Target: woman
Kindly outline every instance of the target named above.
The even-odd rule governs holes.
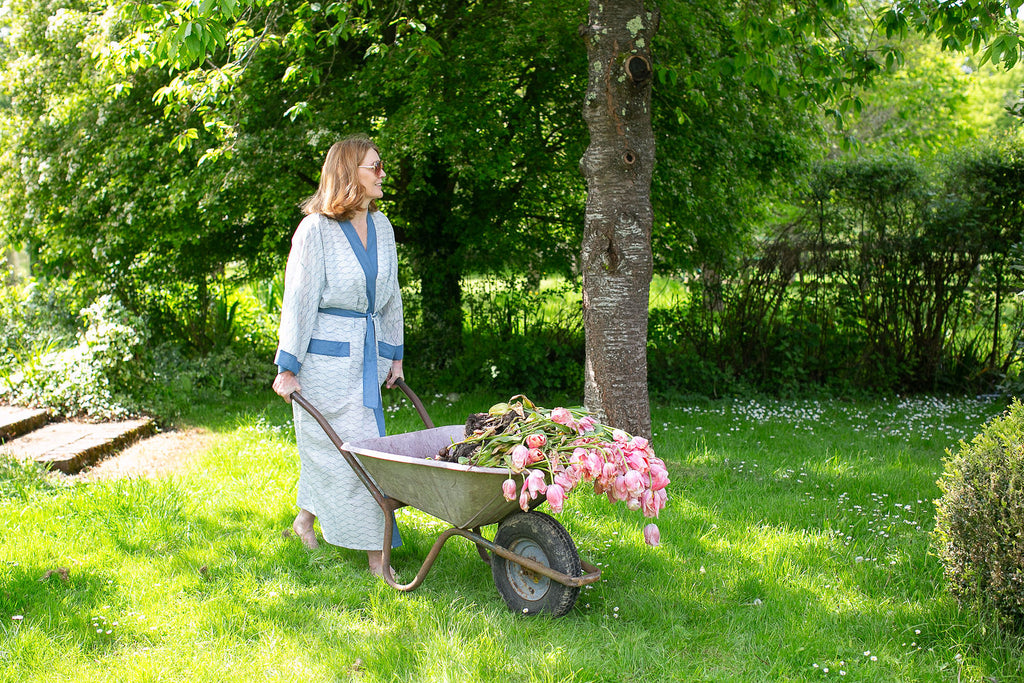
[[[377,210],[376,200],[381,198],[384,173],[377,147],[366,137],[354,136],[334,144],[326,156],[317,192],[301,205],[306,216],[294,234],[286,271],[276,364],[280,370],[272,386],[289,403],[292,392],[299,391],[325,416],[342,440],[351,441],[384,435],[384,418],[379,385],[384,381],[390,389],[403,376],[403,323],[394,232],[389,220]],[[382,576],[382,545],[386,523],[391,523],[319,425],[300,406],[292,406],[301,467],[296,500],[300,509],[292,528],[307,547],[318,547],[313,524],[317,517],[326,543],[367,551],[370,571]],[[394,546],[401,544],[396,528]]]

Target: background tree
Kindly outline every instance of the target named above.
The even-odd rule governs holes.
[[[659,16],[641,1],[610,3],[592,0],[586,28],[581,30],[587,42],[589,80],[583,109],[591,140],[579,166],[587,180],[588,194],[582,250],[584,323],[586,332],[585,405],[611,424],[636,434],[650,436],[650,412],[648,400],[646,350],[648,297],[653,268],[651,245],[652,217],[650,186],[655,160],[654,137],[651,125],[651,39],[658,26]]]
[[[491,1],[465,4],[421,3],[407,7],[412,21],[429,28],[418,39],[429,42],[429,51],[415,45],[394,47],[364,71],[362,81],[381,103],[377,134],[395,163],[389,197],[403,242],[419,281],[424,333],[416,349],[421,359],[442,365],[461,349],[463,321],[462,278],[468,274],[507,271],[529,274],[532,279],[547,271],[570,274],[576,256],[571,246],[579,243],[582,187],[575,165],[583,146],[582,122],[577,112],[584,61],[574,31],[578,15],[574,3],[558,2],[510,4]]]
[[[63,7],[23,1],[4,17],[3,59],[19,77],[4,77],[9,119],[3,138],[8,206],[4,230],[23,242],[43,244],[38,261],[52,273],[93,272],[127,299],[186,298],[196,321],[205,318],[204,293],[230,262],[259,273],[279,269],[296,216],[295,201],[312,190],[323,151],[343,132],[366,129],[395,153],[391,214],[405,243],[438,365],[458,344],[461,276],[475,272],[573,270],[573,245],[583,242],[582,259],[595,285],[610,242],[622,239],[616,267],[631,277],[617,292],[624,311],[645,311],[653,243],[660,267],[714,269],[732,259],[774,206],[768,189],[803,158],[817,107],[838,123],[864,106],[862,94],[878,75],[904,61],[896,40],[911,32],[937,33],[950,49],[979,49],[983,59],[1014,62],[1021,46],[1012,3],[993,15],[980,4],[883,6],[877,30],[866,30],[863,11],[840,3],[672,3],[660,10],[666,31],[653,31],[653,5],[596,8],[597,22],[568,0],[450,3],[290,2],[273,5],[227,1]],[[583,189],[575,166],[584,153],[580,104],[586,67],[578,25],[586,36],[596,24],[626,42],[644,39],[629,56],[648,56],[654,97],[619,118],[623,131],[645,131],[650,116],[658,128],[638,136],[634,193],[616,193],[613,214],[636,217],[583,234]],[[607,387],[635,384],[624,396],[587,391],[595,410],[625,415],[644,432],[643,372],[635,358],[645,336],[644,320],[588,313],[588,336],[621,335],[622,362],[603,363]],[[72,173],[66,187],[37,192],[38,179],[55,169],[92,168],[92,185]],[[74,41],[59,38],[62,8],[84,18]],[[48,64],[52,85],[31,77],[32,60]],[[651,138],[663,149],[653,170],[643,156]],[[80,146],[59,143],[92,130],[108,131]],[[88,250],[88,230],[107,235],[102,249]],[[138,152],[152,146],[172,147],[176,158]],[[151,291],[164,277],[185,294]],[[591,170],[605,141],[597,140],[583,167]],[[116,132],[128,129],[147,135],[138,146]],[[102,128],[113,110],[124,116],[117,127]],[[590,174],[595,200],[604,201],[596,175]],[[643,72],[614,67],[627,81]],[[172,321],[188,335],[189,321]],[[85,256],[100,257],[91,272]]]

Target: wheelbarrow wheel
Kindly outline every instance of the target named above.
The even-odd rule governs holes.
[[[560,523],[544,513],[533,511],[526,513],[512,513],[500,523],[494,540],[494,544],[572,577],[582,576],[580,558],[572,538]],[[529,615],[544,613],[557,618],[571,611],[579,593],[579,587],[570,587],[531,571],[512,561],[493,554],[491,561],[493,579],[501,596],[512,611]]]

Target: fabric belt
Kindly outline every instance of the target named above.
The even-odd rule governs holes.
[[[354,318],[365,318],[366,322],[363,351],[363,405],[375,411],[382,436],[384,419],[379,386],[377,382],[377,345],[373,315],[369,311],[365,312],[336,308],[318,308],[319,313],[341,317]]]

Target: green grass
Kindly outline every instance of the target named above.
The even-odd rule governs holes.
[[[251,398],[242,411],[196,409],[191,420],[218,431],[216,443],[193,467],[168,478],[60,485],[31,469],[3,462],[0,472],[0,681],[811,681],[1020,681],[1021,646],[986,629],[944,593],[941,567],[928,548],[943,450],[974,434],[999,406],[949,399],[860,402],[703,402],[654,408],[655,448],[671,468],[670,504],[659,520],[663,545],[652,549],[642,542],[643,517],[591,494],[575,493],[559,517],[585,557],[602,568],[602,581],[582,591],[574,611],[561,619],[525,618],[507,611],[474,548],[461,538],[449,541],[421,587],[410,593],[395,591],[365,572],[365,554],[324,546],[310,553],[281,533],[293,518],[297,462],[288,408],[270,394]],[[398,512],[406,545],[392,557],[401,579],[410,579],[445,524],[408,507]],[[436,424],[454,423],[504,397],[466,395],[455,400],[424,396]],[[390,432],[421,428],[412,409],[402,401],[389,411]],[[66,567],[68,580],[49,572]]]

